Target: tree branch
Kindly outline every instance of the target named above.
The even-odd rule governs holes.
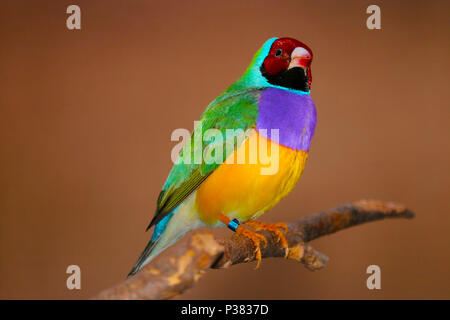
[[[190,234],[175,245],[167,249],[165,253],[157,257],[134,276],[115,286],[100,293],[93,299],[166,299],[171,298],[182,293],[194,285],[208,268],[226,268],[234,264],[250,262],[255,259],[254,248],[250,240],[235,233],[229,240],[216,240],[212,233],[203,231]],[[356,202],[343,205],[305,217],[293,222],[287,223],[288,229],[286,236],[289,248],[287,258],[299,261],[308,269],[313,271],[321,269],[327,265],[328,257],[312,248],[307,242],[328,234],[367,222],[390,218],[414,218],[414,213],[402,205],[371,200],[361,200]],[[275,234],[269,231],[260,231],[268,240],[268,247],[262,247],[262,258],[277,257],[285,257],[285,251],[276,238]]]

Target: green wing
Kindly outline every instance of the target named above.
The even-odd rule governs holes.
[[[158,198],[156,212],[147,229],[156,224],[181,204],[191,193],[195,191],[206,178],[242,143],[244,139],[237,139],[226,134],[227,129],[240,129],[244,132],[255,127],[258,111],[258,102],[261,92],[258,88],[239,92],[231,90],[226,91],[209,105],[201,116],[200,121],[195,127],[190,139],[186,143],[181,152],[168,177]],[[204,133],[210,129],[218,129],[208,132],[215,132],[217,135],[210,136],[209,140],[203,141],[202,137],[209,137]],[[210,159],[214,159],[213,163],[205,160],[204,154],[208,154]],[[220,148],[222,152],[215,153]]]

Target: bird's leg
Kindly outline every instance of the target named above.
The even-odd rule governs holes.
[[[265,223],[253,220],[251,220],[244,223],[244,224],[252,228],[256,231],[263,230],[267,230],[273,232],[277,237],[277,242],[281,242],[282,245],[285,250],[285,257],[287,257],[288,253],[288,244],[285,235],[287,233],[288,229],[286,223]],[[284,230],[279,230],[282,229]]]
[[[255,258],[257,261],[257,265],[255,270],[259,268],[261,264],[262,257],[261,250],[261,241],[264,242],[264,246],[267,247],[267,239],[262,235],[254,231],[249,229],[242,226],[236,218],[232,220],[220,213],[219,220],[222,222],[230,229],[235,232],[241,235],[246,237],[251,240],[255,248]]]

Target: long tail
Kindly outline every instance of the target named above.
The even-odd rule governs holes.
[[[151,239],[147,245],[134,266],[128,275],[128,277],[132,276],[140,270],[147,263],[155,256],[171,244],[168,244],[163,248],[157,251],[155,249],[160,241],[163,234],[172,218],[174,213],[176,209],[174,211],[165,217],[156,225],[152,235]],[[172,243],[175,241],[171,241]]]
[[[158,242],[149,241],[144,250],[141,254],[135,265],[133,267],[129,273],[127,277],[129,277],[133,275],[139,271],[145,265],[147,261],[146,261],[150,256],[153,250],[157,243]]]
[[[198,227],[202,224],[198,218],[191,210],[190,206],[186,206],[182,204],[171,213],[158,222],[154,229],[151,239],[140,256],[138,260],[128,275],[129,277],[135,274],[160,253],[180,239],[185,233]]]

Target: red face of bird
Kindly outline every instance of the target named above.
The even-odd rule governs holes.
[[[290,38],[278,38],[272,45],[269,52],[260,69],[264,77],[272,84],[292,89],[304,91],[309,91],[310,89],[312,77],[311,74],[311,64],[313,56],[311,49],[300,41]]]

